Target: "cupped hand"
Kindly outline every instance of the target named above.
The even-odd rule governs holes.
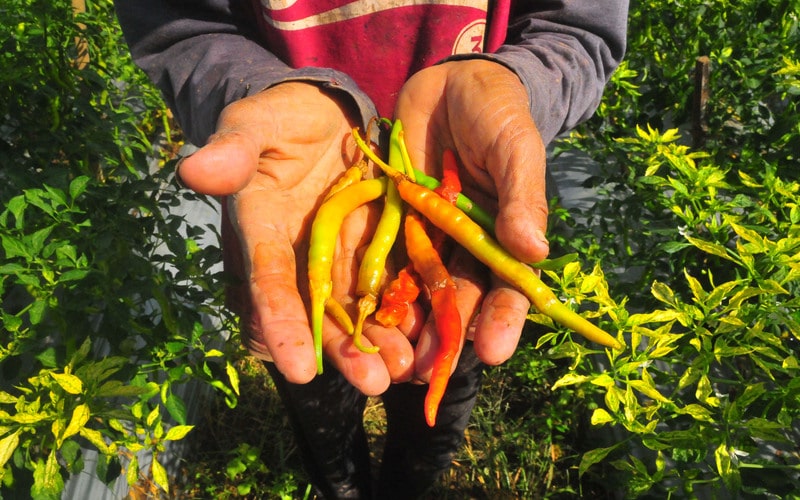
[[[536,262],[546,258],[549,248],[545,235],[548,207],[545,191],[545,148],[531,115],[528,94],[516,74],[501,64],[483,58],[448,62],[421,70],[411,78],[401,90],[394,115],[403,122],[406,143],[414,166],[439,176],[442,153],[447,148],[457,153],[465,193],[484,204],[497,206],[496,237],[517,258],[526,262]],[[518,343],[530,304],[522,294],[489,274],[477,261],[460,251],[455,251],[448,265],[459,288],[459,307],[468,338],[473,340],[476,353],[482,361],[492,365],[502,363],[512,355]],[[422,332],[416,351],[416,375],[424,381],[429,377],[436,341],[431,321]]]
[[[272,361],[290,382],[301,383],[310,381],[316,375],[316,362],[308,316],[307,263],[309,233],[312,221],[325,192],[351,164],[356,149],[349,137],[354,123],[343,103],[315,85],[299,82],[287,82],[228,105],[220,116],[216,132],[206,145],[180,163],[179,174],[185,185],[199,193],[227,196],[230,217],[241,244],[246,279],[249,279],[250,314],[242,318],[244,340],[250,352],[259,358]],[[397,329],[383,329],[377,335],[375,324],[366,328],[365,335],[381,346],[380,356],[361,352],[353,346],[352,338],[327,318],[323,331],[323,349],[326,357],[345,377],[366,394],[380,394],[394,381],[406,380],[413,374],[413,351],[407,339]],[[363,207],[347,217],[340,232],[333,271],[334,297],[345,303],[352,294],[359,252],[368,242],[376,217],[374,207]]]

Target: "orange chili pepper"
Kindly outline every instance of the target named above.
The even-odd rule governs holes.
[[[625,345],[560,302],[551,289],[544,284],[531,267],[515,258],[493,238],[490,233],[469,218],[465,213],[445,200],[429,189],[411,182],[398,172],[390,170],[384,170],[396,184],[402,199],[451,237],[502,279],[513,286],[527,297],[538,311],[571,329],[593,342],[615,349],[622,349]]]

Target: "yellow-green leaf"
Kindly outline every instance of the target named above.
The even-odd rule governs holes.
[[[51,375],[59,385],[67,392],[74,395],[80,394],[83,390],[83,384],[80,378],[72,374],[60,373],[51,373]]]
[[[234,366],[228,361],[226,364],[226,372],[228,376],[232,388],[236,395],[239,395],[239,376],[238,372]]]
[[[702,406],[698,404],[689,404],[684,407],[677,410],[677,412],[683,414],[687,414],[691,416],[696,420],[710,422],[714,421],[709,410]]]
[[[627,383],[635,389],[650,398],[657,401],[666,403],[670,400],[664,396],[654,387],[650,385],[646,382],[642,380],[631,380]]]
[[[69,423],[58,440],[58,446],[60,447],[64,440],[78,433],[85,425],[88,421],[91,413],[90,410],[89,405],[84,403],[84,404],[79,405],[74,409]]]
[[[552,387],[552,390],[555,390],[561,387],[583,383],[591,379],[591,377],[583,375],[579,375],[572,373],[567,373],[555,382]]]
[[[21,433],[21,429],[17,429],[16,431],[0,440],[0,469],[1,471],[12,455],[19,443],[19,434]]]
[[[185,437],[194,427],[193,425],[177,425],[170,428],[165,435],[164,440],[171,441],[176,441],[181,439]]]
[[[156,457],[154,455],[151,467],[151,472],[153,480],[155,484],[162,488],[165,492],[169,492],[169,484],[167,472],[161,463],[157,461]]]
[[[126,471],[126,480],[129,486],[135,485],[138,481],[138,473],[139,469],[138,462],[138,457],[134,454],[131,458]]]
[[[116,450],[116,446],[114,443],[108,444],[101,433],[94,429],[84,427],[79,430],[80,435],[97,448],[97,450],[106,455],[114,454]]]
[[[148,426],[152,426],[158,417],[159,415],[159,408],[157,405],[148,415],[146,419],[146,423]]]
[[[596,408],[593,413],[591,417],[591,425],[601,425],[612,422],[614,421],[613,417],[604,409],[600,408]]]

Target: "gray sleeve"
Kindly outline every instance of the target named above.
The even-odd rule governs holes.
[[[516,72],[528,90],[531,104],[531,112],[545,143],[549,143],[559,134],[569,130],[592,116],[600,102],[606,84],[624,56],[626,45],[628,6],[628,0],[580,0],[542,1],[529,0],[518,2],[510,20],[509,30],[505,42],[495,53],[480,56],[500,62]]]
[[[248,3],[226,0],[114,0],[117,17],[135,63],[143,69],[160,90],[188,139],[195,145],[203,145],[215,130],[217,118],[226,105],[281,82],[296,80],[315,82],[326,88],[348,94],[359,109],[364,123],[377,114],[371,101],[346,74],[325,68],[310,68],[292,69],[255,41],[256,28],[252,21],[254,13],[250,11],[238,11],[236,6]]]

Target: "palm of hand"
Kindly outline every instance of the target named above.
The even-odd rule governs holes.
[[[422,70],[407,82],[399,96],[395,115],[403,121],[406,142],[414,165],[437,176],[443,150],[452,149],[459,156],[464,190],[474,199],[488,207],[498,201],[497,237],[505,247],[523,261],[534,262],[546,257],[548,248],[544,236],[548,205],[544,193],[545,150],[531,116],[527,92],[515,74],[499,64],[484,60],[465,60],[445,63]],[[516,348],[530,304],[525,297],[505,284],[493,279],[489,285],[487,271],[475,260],[458,253],[453,255],[449,267],[458,285],[459,308],[468,337],[474,340],[475,353],[486,363],[498,364],[509,358]],[[417,370],[424,380],[430,371],[436,340],[430,323],[422,333],[415,355]]]
[[[312,85],[285,84],[230,105],[221,116],[218,131],[207,146],[191,157],[181,167],[181,176],[189,186],[199,190],[192,182],[204,182],[218,188],[220,182],[232,184],[227,191],[212,194],[229,194],[229,211],[240,240],[249,279],[253,314],[246,322],[245,342],[255,356],[273,360],[289,381],[301,383],[310,380],[317,371],[306,307],[308,294],[306,273],[309,233],[314,215],[327,189],[350,166],[355,146],[342,141],[351,131],[351,122],[339,104]],[[381,332],[389,339],[381,347],[382,356],[361,353],[353,347],[351,338],[332,322],[327,322],[322,336],[326,356],[351,382],[368,395],[384,392],[393,379],[409,377],[412,368],[410,343],[396,330]],[[344,303],[352,293],[360,249],[367,243],[375,217],[374,210],[364,206],[347,218],[340,232],[333,274],[335,297]],[[369,339],[379,327],[371,325],[364,332]],[[389,371],[387,364],[397,367],[398,358],[405,366]],[[227,172],[219,172],[219,164],[227,165]]]

